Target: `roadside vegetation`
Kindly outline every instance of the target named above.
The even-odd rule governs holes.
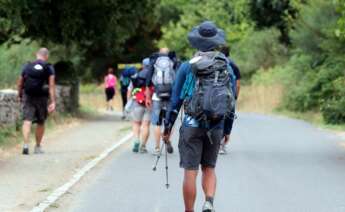
[[[186,36],[192,27],[206,19],[212,20],[225,31],[231,50],[231,56],[241,69],[244,86],[240,97],[239,108],[245,111],[255,111],[268,113],[275,111],[299,117],[309,117],[313,114],[311,119],[324,124],[342,126],[345,122],[345,3],[341,0],[324,1],[324,0],[213,0],[198,1],[170,0],[150,0],[121,2],[117,0],[103,1],[92,0],[84,3],[69,1],[29,1],[18,3],[0,0],[0,83],[0,87],[13,87],[15,79],[23,62],[33,59],[32,53],[40,44],[52,49],[52,62],[63,61],[71,62],[76,72],[66,72],[64,77],[75,76],[85,84],[81,88],[81,106],[85,110],[92,108],[103,108],[104,101],[103,90],[100,85],[107,66],[130,62],[139,62],[159,47],[167,46],[176,52],[183,60],[189,58],[193,53],[188,43]]]

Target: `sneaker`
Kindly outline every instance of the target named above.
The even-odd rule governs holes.
[[[140,143],[139,142],[135,142],[132,150],[133,152],[137,153],[139,150]]]
[[[145,145],[141,145],[139,151],[141,153],[147,153],[148,152],[147,149]]]
[[[212,203],[208,201],[206,201],[203,206],[202,212],[215,212],[215,210]]]
[[[167,152],[170,154],[172,154],[174,150],[172,145],[171,144],[170,140],[166,145],[167,145],[166,148],[167,148]]]
[[[219,153],[220,155],[224,155],[228,153],[226,147],[226,145],[222,144],[220,147]]]
[[[41,150],[43,149],[39,146],[35,146],[34,153],[35,154],[42,154],[45,152]]]
[[[23,148],[22,154],[25,155],[29,155],[29,148]]]
[[[153,153],[153,155],[157,156],[160,155],[160,148],[158,147],[156,147]]]

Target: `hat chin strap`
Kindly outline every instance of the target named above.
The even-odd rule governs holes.
[[[193,57],[189,62],[190,64],[194,64],[201,60],[202,58],[202,56],[196,56],[198,57]]]

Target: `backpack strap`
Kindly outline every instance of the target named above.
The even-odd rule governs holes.
[[[185,99],[186,97],[190,97],[192,94],[195,86],[196,78],[195,76],[191,71],[186,77],[185,83],[184,84],[180,95],[180,99]]]

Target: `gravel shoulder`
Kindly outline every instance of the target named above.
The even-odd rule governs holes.
[[[130,130],[130,123],[121,121],[120,117],[114,113],[108,113],[89,120],[78,123],[71,124],[48,134],[44,139],[43,147],[46,153],[42,155],[31,154],[28,156],[22,156],[20,146],[13,148],[8,154],[3,154],[0,158],[0,211],[29,211],[55,189],[68,180],[75,172],[97,156],[105,149],[118,141]],[[31,152],[34,145],[32,141]]]

